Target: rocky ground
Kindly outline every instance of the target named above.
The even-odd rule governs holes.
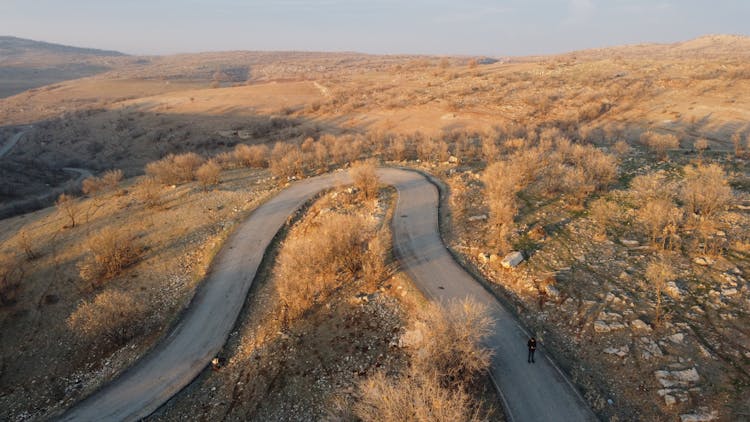
[[[750,417],[747,395],[750,389],[750,291],[747,240],[750,217],[747,205],[748,191],[735,189],[736,202],[722,217],[722,225],[714,235],[725,246],[719,254],[698,253],[683,246],[683,253],[674,252],[676,279],[664,288],[664,318],[655,320],[655,294],[644,276],[646,263],[659,251],[632,226],[622,226],[605,236],[601,235],[586,210],[569,206],[564,198],[538,202],[523,208],[518,218],[512,246],[523,254],[523,263],[510,265],[501,253],[488,248],[485,242],[487,216],[479,190],[481,183],[475,170],[447,171],[452,185],[469,186],[469,207],[458,214],[448,227],[446,235],[458,257],[484,277],[495,291],[515,306],[518,314],[584,390],[593,408],[609,420],[673,420],[678,416],[683,421],[744,420]],[[655,164],[637,150],[621,164],[621,180],[629,180],[629,174],[665,164]],[[738,188],[746,176],[746,163],[722,157],[714,158],[730,169],[731,183]],[[624,183],[608,193],[611,198],[625,202]]]

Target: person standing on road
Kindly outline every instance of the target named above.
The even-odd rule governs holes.
[[[534,359],[534,355],[536,348],[536,339],[532,336],[528,341],[527,345],[528,347],[528,357],[527,359],[528,363],[535,363]]]

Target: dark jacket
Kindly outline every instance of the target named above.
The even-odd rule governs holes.
[[[528,345],[529,350],[535,350],[536,348],[536,340],[532,338],[532,339],[529,340],[527,345]]]

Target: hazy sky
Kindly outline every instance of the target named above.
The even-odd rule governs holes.
[[[0,0],[0,34],[79,46],[118,50],[133,54],[155,54],[220,50],[278,50],[355,51],[373,53],[459,54],[500,56],[554,53],[587,48],[646,42],[673,42],[711,33],[750,35],[750,0],[350,0],[9,0]]]

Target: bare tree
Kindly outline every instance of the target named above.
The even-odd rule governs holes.
[[[63,193],[58,198],[56,202],[57,208],[64,213],[64,214],[68,219],[70,223],[69,227],[73,228],[76,227],[77,219],[80,212],[80,208],[74,197],[70,195]]]

